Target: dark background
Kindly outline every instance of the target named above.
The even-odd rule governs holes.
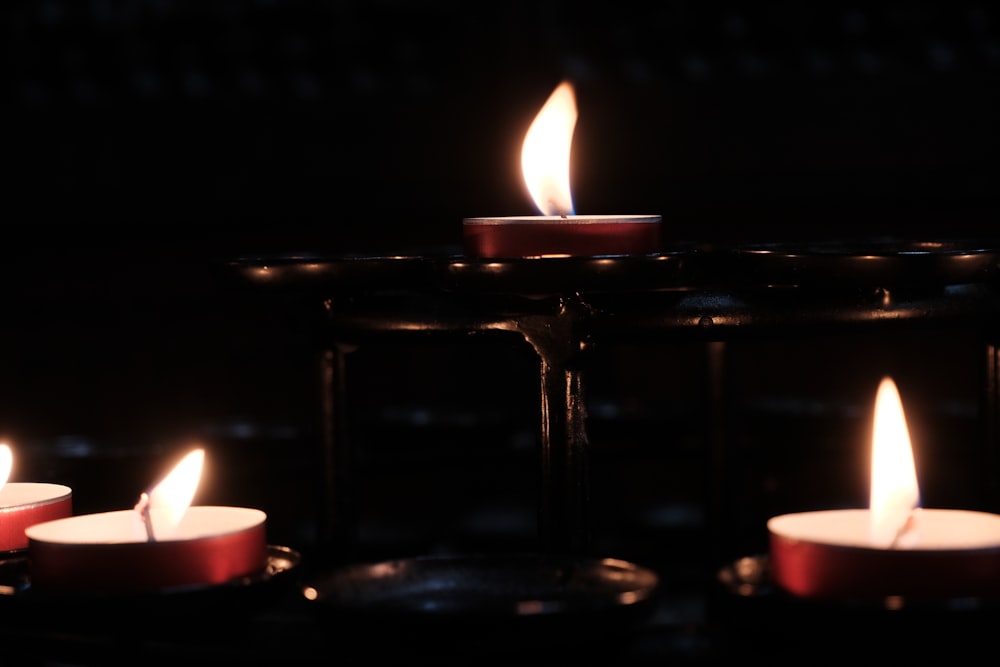
[[[1000,54],[996,11],[989,3],[889,2],[870,8],[839,2],[797,3],[484,3],[308,2],[50,2],[10,2],[4,7],[8,130],[4,151],[10,228],[22,233],[55,226],[87,245],[121,245],[120,250],[221,248],[337,250],[454,243],[464,216],[534,214],[520,180],[519,151],[524,131],[552,89],[565,78],[576,85],[581,116],[574,144],[574,192],[578,213],[656,213],[664,216],[670,238],[833,236],[891,233],[962,234],[991,221],[996,205],[996,119]]]
[[[462,217],[535,213],[520,180],[518,157],[523,133],[552,89],[565,78],[576,85],[580,117],[574,141],[573,191],[578,214],[662,214],[667,247],[682,241],[754,242],[869,238],[997,240],[1000,166],[1000,13],[987,2],[810,3],[624,2],[455,3],[150,0],[146,2],[17,0],[3,3],[3,219],[0,258],[0,428],[26,462],[13,477],[72,482],[79,511],[126,508],[179,450],[196,441],[209,445],[210,478],[202,500],[265,507],[275,542],[307,547],[312,537],[317,449],[314,302],[260,290],[226,266],[232,258],[291,253],[447,253],[459,248]],[[879,375],[890,370],[905,379],[924,433],[974,432],[981,357],[974,334],[956,336],[803,341],[776,347],[759,343],[735,350],[747,448],[761,447],[751,491],[771,499],[758,510],[764,515],[799,487],[847,486],[849,502],[864,501],[858,453],[842,454],[836,441],[864,447],[862,429]],[[478,352],[445,346],[435,356],[405,348],[368,361],[359,376],[372,406],[359,411],[363,440],[387,440],[410,456],[428,433],[395,430],[419,422],[419,407],[436,400],[477,411],[514,392],[519,415],[530,415],[536,389],[531,359],[492,349],[487,372],[466,360]],[[658,422],[682,434],[679,459],[697,458],[701,431],[683,421],[705,385],[700,347],[610,351],[594,398],[614,403],[644,391]],[[471,490],[427,483],[403,496],[379,495],[385,516],[404,508],[432,524],[427,488],[438,488],[446,503]],[[641,487],[658,501],[701,491],[675,460],[660,460],[662,476]],[[662,454],[639,426],[625,432],[594,419],[598,442],[641,431],[642,448],[618,454],[627,464],[616,484],[656,468],[631,469],[638,457]],[[629,493],[598,491],[626,506],[613,524],[640,523]],[[532,429],[501,419],[516,444]],[[667,508],[653,526],[692,520]],[[849,469],[832,476],[819,451]],[[417,551],[430,545],[406,542],[391,548]],[[445,379],[434,392],[421,386],[429,378]],[[495,379],[514,368],[512,383]]]

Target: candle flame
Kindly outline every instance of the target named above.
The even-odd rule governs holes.
[[[900,396],[892,378],[884,377],[881,382],[876,396],[871,467],[869,542],[875,547],[911,546],[915,538],[915,512],[920,502],[919,491],[911,443]]]
[[[572,138],[577,119],[577,111],[574,90],[570,83],[564,81],[553,91],[527,131],[522,147],[521,159],[522,171],[528,190],[537,208],[544,216],[566,216],[574,213],[570,184],[570,158]]]
[[[0,489],[2,489],[6,484],[12,469],[13,462],[12,449],[5,443],[0,444]]]
[[[169,474],[141,498],[136,510],[140,513],[148,508],[150,520],[155,527],[156,537],[167,536],[179,523],[192,501],[200,479],[204,460],[204,449],[195,449],[187,454],[172,470]]]

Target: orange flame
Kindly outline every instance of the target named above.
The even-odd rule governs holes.
[[[871,466],[869,541],[875,547],[908,546],[915,540],[913,517],[920,501],[918,485],[911,443],[901,400],[896,386],[891,378],[886,377],[881,381],[876,398]]]
[[[166,477],[165,477],[142,498],[136,508],[139,512],[148,507],[149,516],[158,537],[167,535],[176,528],[192,501],[200,479],[204,461],[204,449],[195,449],[187,454]]]
[[[568,82],[563,82],[553,91],[527,131],[522,147],[521,159],[522,171],[526,186],[537,208],[544,216],[566,216],[574,213],[570,184],[570,159],[572,138],[577,119],[577,111],[574,89]]]

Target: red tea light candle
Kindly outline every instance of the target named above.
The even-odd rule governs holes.
[[[1000,515],[977,511],[921,508],[910,439],[898,390],[891,378],[883,378],[876,397],[869,508],[805,512],[772,517],[768,522],[771,578],[781,589],[801,598],[853,600],[919,599],[938,600],[973,597],[986,598],[1000,595]]]
[[[58,484],[45,483],[11,482],[7,481],[13,468],[13,453],[8,444],[0,444],[0,516],[0,552],[20,551],[27,548],[29,542],[24,531],[31,525],[72,515],[72,491],[70,487]]]
[[[267,565],[266,514],[257,509],[219,506],[190,506],[202,470],[204,451],[197,449],[188,454],[156,487],[141,496],[138,504],[132,509],[63,518],[34,525],[27,530],[29,571],[33,590],[63,593],[137,593],[220,584],[262,572]]]
[[[463,245],[466,256],[482,258],[501,258],[653,254],[660,251],[661,217],[657,215],[605,215],[575,216],[570,185],[570,160],[572,137],[578,116],[574,90],[569,82],[563,82],[552,93],[530,127],[523,142],[521,158],[523,176],[529,192],[541,216],[489,217],[466,218],[463,222]]]

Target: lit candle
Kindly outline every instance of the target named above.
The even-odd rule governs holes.
[[[486,258],[564,256],[639,255],[659,252],[661,217],[657,215],[575,215],[570,186],[570,159],[572,138],[577,119],[577,109],[574,90],[570,83],[564,81],[551,94],[527,132],[522,147],[521,161],[523,177],[540,216],[488,217],[466,218],[463,225],[464,250],[467,256]]]
[[[69,516],[72,512],[72,491],[70,487],[58,484],[19,482],[8,482],[13,466],[13,453],[8,444],[0,444],[0,552],[6,552],[22,550],[29,546],[25,531],[29,526],[41,522]]]
[[[902,405],[895,383],[888,377],[882,380],[876,396],[869,508],[804,512],[773,517],[768,521],[771,577],[777,585],[791,594],[804,598],[849,599],[882,599],[894,597],[936,599],[996,596],[1000,591],[1000,515],[970,510],[921,508],[911,444]]]
[[[37,524],[27,529],[30,576],[32,589],[61,592],[140,592],[219,584],[261,572],[267,565],[266,514],[258,509],[220,506],[190,506],[203,467],[204,451],[198,448],[189,453],[159,484],[142,494],[134,509],[68,517]]]

